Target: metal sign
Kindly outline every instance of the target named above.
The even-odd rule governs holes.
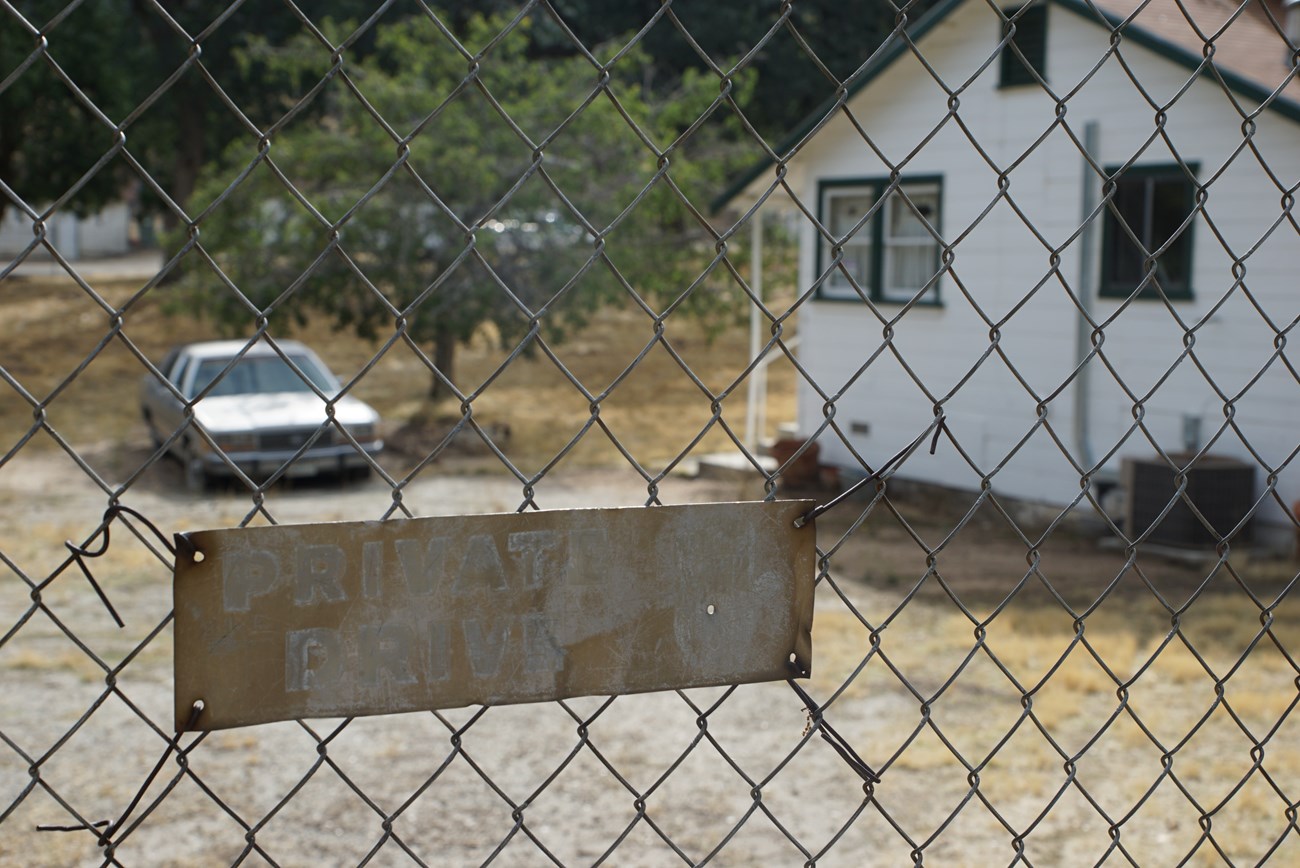
[[[502,704],[783,679],[810,673],[815,545],[812,524],[796,528],[794,520],[814,506],[810,500],[558,511],[214,530],[178,535],[175,574],[175,702],[177,727],[209,730],[299,718],[357,716],[486,704]]]

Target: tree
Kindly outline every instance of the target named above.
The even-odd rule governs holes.
[[[298,40],[314,25],[299,18],[305,12],[315,20],[365,20],[378,6],[367,0],[319,0],[296,7],[278,2],[232,4],[227,0],[171,0],[163,7],[151,0],[102,0],[72,5],[63,0],[11,0],[0,13],[0,182],[29,204],[52,202],[80,183],[68,207],[84,215],[117,198],[126,185],[146,180],[121,156],[109,160],[88,178],[83,176],[119,145],[113,125],[124,124],[127,152],[148,176],[141,205],[161,212],[170,224],[182,221],[181,213],[151,193],[155,183],[179,209],[186,210],[200,174],[251,123],[264,130],[283,112],[289,66],[250,54],[248,34],[257,34],[256,44],[276,50]],[[666,17],[639,41],[641,88],[665,98],[691,86],[688,77],[708,72],[691,41],[718,62],[748,54],[785,10],[789,19],[750,60],[748,87],[741,104],[748,119],[768,141],[775,141],[836,89],[821,67],[839,80],[852,74],[894,27],[901,10],[888,0],[802,0],[787,10],[775,2],[757,7],[749,0],[717,0],[711,3],[678,4],[669,11],[692,34],[689,42]],[[568,30],[590,47],[638,30],[662,10],[660,0],[632,0],[616,4],[595,0],[555,0],[534,12],[535,23],[522,50],[529,58],[565,59],[581,55]],[[443,20],[459,34],[490,10],[505,19],[519,10],[514,0],[482,0],[474,4],[454,4]],[[395,12],[390,11],[348,43],[348,59],[358,63],[369,55]],[[51,58],[110,124],[85,106],[53,69]],[[900,9],[914,22],[934,0],[914,0]],[[38,46],[38,32],[46,38],[47,54],[24,66]],[[0,218],[13,200],[0,189]],[[550,8],[563,20],[563,27],[548,17]],[[844,24],[854,27],[853,38],[844,38]]]
[[[289,4],[278,2],[233,6],[231,0],[170,0],[163,15],[154,0],[131,0],[131,17],[140,45],[134,48],[142,77],[154,88],[169,80],[191,55],[190,39],[199,40],[201,67],[193,63],[174,79],[136,124],[139,144],[132,146],[142,164],[180,208],[185,208],[205,166],[222,152],[238,134],[245,119],[264,127],[283,109],[278,103],[285,85],[283,68],[246,61],[246,47],[250,41],[277,47],[302,36],[305,25]],[[365,15],[374,6],[366,0],[317,0],[306,7],[313,15],[340,18]],[[351,47],[358,57],[368,50],[372,40],[363,37]],[[170,207],[161,209],[164,219],[173,226],[180,218]],[[137,98],[144,100],[150,91],[140,91]]]
[[[396,328],[433,349],[435,395],[454,375],[454,347],[489,322],[506,341],[562,333],[614,297],[710,299],[693,281],[714,254],[713,244],[678,192],[696,190],[701,208],[734,165],[711,151],[725,126],[723,116],[675,148],[673,138],[715,102],[717,79],[687,73],[672,101],[657,109],[642,96],[644,56],[625,54],[603,83],[604,73],[583,55],[533,60],[527,22],[511,28],[506,18],[471,16],[460,41],[469,46],[492,46],[471,74],[466,58],[424,17],[385,22],[367,56],[325,76],[308,114],[291,105],[286,123],[265,143],[251,138],[232,144],[196,189],[192,211],[203,209],[194,240],[221,273],[194,267],[185,279],[186,300],[230,331],[245,331],[259,316],[321,314],[368,337]],[[307,90],[321,70],[322,44],[303,35],[283,45],[252,41],[242,54],[242,63],[270,68],[297,91]],[[336,45],[349,27],[327,26]],[[687,144],[711,159],[687,160]]]
[[[112,153],[119,142],[111,124],[96,116],[89,103],[115,123],[131,109],[137,57],[129,48],[139,43],[125,0],[108,0],[87,4],[62,16],[66,3],[47,0],[19,0],[0,19],[0,139],[0,180],[9,190],[0,189],[0,220],[18,200],[38,209],[80,185],[68,203],[71,210],[83,214],[94,212],[119,196],[127,177],[119,160],[93,171],[102,158]]]
[[[770,142],[776,142],[819,105],[835,96],[838,83],[850,77],[895,29],[900,15],[915,23],[936,0],[801,0],[792,4],[746,0],[714,0],[707,2],[673,4],[669,12],[691,35],[689,40],[666,17],[648,31],[642,43],[650,60],[655,80],[671,90],[685,70],[706,68],[698,52],[702,51],[725,70],[732,59],[748,55],[763,39],[765,44],[748,60],[754,79],[742,105],[749,122]],[[660,0],[625,0],[616,4],[603,0],[551,0],[564,22],[583,40],[594,44],[643,27],[662,7]],[[561,52],[569,49],[564,38],[541,40],[544,48]],[[775,33],[767,34],[783,15],[788,15]]]
[[[214,88],[213,81],[252,123],[265,123],[282,109],[274,100],[283,91],[274,69],[235,62],[250,32],[264,43],[280,45],[304,32],[304,24],[287,4],[248,4],[233,8],[228,0],[175,0],[162,7],[148,0],[98,0],[79,4],[58,0],[11,0],[0,14],[0,179],[13,194],[0,194],[0,219],[17,198],[37,208],[75,191],[66,206],[78,214],[92,213],[120,197],[130,184],[142,186],[142,203],[174,223],[181,219],[155,195],[139,170],[123,157],[116,126],[122,125],[126,152],[175,204],[184,209],[201,171],[239,133],[241,120]],[[373,6],[362,0],[320,0],[310,6],[315,15],[362,15]],[[354,53],[365,53],[371,42],[364,37],[353,45]],[[201,53],[194,56],[191,40],[197,40]]]

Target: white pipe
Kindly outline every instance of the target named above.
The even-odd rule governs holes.
[[[1096,121],[1088,121],[1083,127],[1083,143],[1086,153],[1082,158],[1081,219],[1085,221],[1079,239],[1079,273],[1077,293],[1079,302],[1079,311],[1076,320],[1076,366],[1082,363],[1091,351],[1091,327],[1088,320],[1091,314],[1095,279],[1094,265],[1096,224],[1105,215],[1091,216],[1098,203],[1097,190],[1098,186],[1089,158],[1097,159],[1100,127]],[[1090,399],[1089,376],[1092,363],[1084,365],[1077,375],[1074,390],[1074,437],[1080,465],[1091,470],[1095,460],[1090,435]]]
[[[757,450],[765,425],[766,385],[766,363],[761,363],[752,370],[747,381],[747,397],[744,445],[752,453]],[[762,221],[761,212],[756,212],[751,218],[751,263],[749,281],[751,290],[755,298],[761,302],[763,295],[762,248]],[[759,305],[751,299],[749,323],[749,358],[751,363],[759,356],[763,343],[761,333],[763,319]]]

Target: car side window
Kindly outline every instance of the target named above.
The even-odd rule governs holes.
[[[200,364],[199,358],[191,357],[186,357],[178,364],[175,382],[182,393],[187,399],[193,397],[200,387],[194,383],[195,373]]]
[[[209,387],[230,362],[230,359],[206,359],[201,361],[196,358],[190,365],[191,372],[187,374],[188,387],[186,391],[187,397],[193,398],[200,392]],[[229,374],[209,390],[209,396],[234,393],[232,386],[232,378]]]
[[[172,348],[164,358],[158,367],[164,376],[174,385],[179,385],[179,380],[180,366],[177,364],[180,353],[179,348]]]

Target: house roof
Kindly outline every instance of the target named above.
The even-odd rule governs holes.
[[[1243,5],[1225,0],[1149,0],[1144,6],[1142,0],[1098,0],[1098,7],[1118,20],[1133,18],[1124,36],[1138,36],[1133,27],[1143,34],[1189,54],[1194,63],[1199,63],[1206,49],[1206,41],[1213,41],[1213,62],[1218,67],[1267,92],[1282,88],[1281,95],[1300,108],[1300,78],[1291,75],[1287,60],[1294,53],[1285,40],[1285,9],[1279,0],[1250,0]]]
[[[1221,81],[1230,91],[1253,102],[1242,109],[1249,112],[1259,105],[1300,123],[1300,76],[1286,63],[1291,50],[1285,35],[1285,7],[1296,5],[1300,0],[1246,0],[1242,6],[1230,0],[1044,0],[1111,29],[1122,27],[1121,52],[1125,44],[1139,44],[1200,75]],[[889,39],[849,83],[844,95],[823,102],[772,149],[780,157],[789,156],[833,118],[837,110],[909,50],[906,39]],[[941,0],[907,29],[911,42],[916,42],[967,0]],[[735,180],[712,204],[713,211],[719,211],[776,162],[768,155]],[[1212,50],[1211,63],[1203,64],[1207,52]]]

